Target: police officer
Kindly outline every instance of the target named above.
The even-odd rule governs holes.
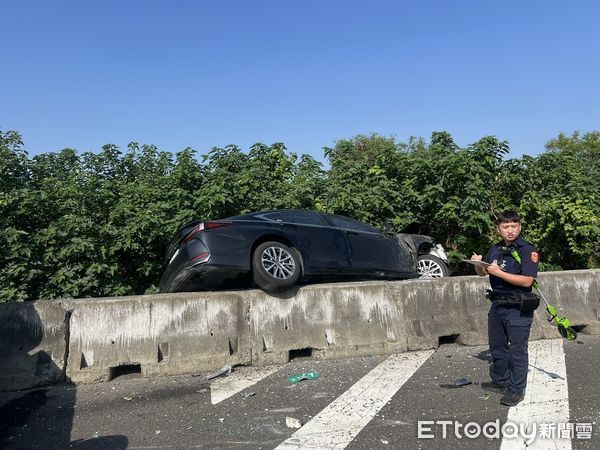
[[[485,267],[475,266],[476,273],[481,276],[489,275],[491,290],[488,295],[492,302],[488,316],[488,333],[492,364],[490,368],[491,382],[484,382],[480,385],[485,390],[504,394],[500,401],[503,405],[514,406],[523,400],[526,386],[528,369],[528,341],[534,308],[523,308],[523,298],[532,298],[532,286],[538,271],[538,254],[535,248],[520,236],[521,228],[519,215],[514,212],[509,211],[501,213],[496,222],[496,228],[503,240],[491,248],[483,260],[491,265]],[[471,260],[482,260],[482,255],[473,254]]]

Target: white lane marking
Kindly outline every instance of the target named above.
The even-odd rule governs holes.
[[[517,424],[526,424],[528,433],[532,433],[534,422],[537,437],[535,441],[527,446],[524,439],[503,438],[500,450],[534,448],[545,449],[549,448],[571,450],[571,440],[569,434],[565,436],[561,433],[568,433],[568,429],[560,433],[559,424],[565,424],[569,422],[569,403],[565,356],[562,339],[533,341],[529,343],[529,369],[526,392],[524,400],[516,406],[509,409],[507,421]],[[549,426],[545,435],[542,424],[550,424],[553,430]]]
[[[259,381],[275,372],[281,368],[281,366],[268,366],[264,367],[244,367],[238,368],[228,376],[215,380],[211,385],[211,400],[212,404],[216,404],[255,384]]]
[[[390,356],[352,386],[279,446],[275,449],[320,448],[318,449],[345,448],[416,371],[434,352],[433,350],[406,353]]]

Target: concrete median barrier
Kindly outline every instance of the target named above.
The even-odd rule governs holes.
[[[454,342],[465,345],[487,344],[487,313],[490,305],[484,294],[489,285],[486,278],[469,276],[427,280],[351,282],[302,286],[275,297],[258,290],[170,294],[113,298],[52,301],[0,305],[1,364],[0,389],[17,389],[66,380],[78,383],[106,381],[132,372],[147,377],[209,371],[227,365],[262,365],[286,362],[297,355],[321,358],[383,354],[435,348],[444,343]],[[543,291],[561,315],[569,317],[580,333],[600,334],[600,270],[541,273],[539,279]],[[553,338],[559,336],[556,327],[547,322],[544,309],[539,307],[530,339]]]

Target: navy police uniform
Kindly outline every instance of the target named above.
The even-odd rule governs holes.
[[[519,304],[510,303],[511,298],[516,298],[520,292],[531,292],[531,287],[527,288],[511,284],[498,277],[490,275],[491,293],[492,304],[488,316],[488,325],[489,345],[492,358],[490,373],[492,381],[499,385],[509,386],[511,391],[519,395],[524,395],[527,380],[528,366],[528,340],[533,317],[533,311],[523,313]],[[490,263],[496,262],[504,272],[528,276],[537,277],[538,269],[538,257],[536,249],[529,243],[519,236],[510,247],[506,247],[503,241],[493,246],[485,257],[484,261]],[[521,259],[520,265],[511,254],[515,249],[519,255]]]

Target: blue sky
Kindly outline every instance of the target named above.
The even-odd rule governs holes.
[[[124,149],[130,141],[156,145],[162,150],[177,152],[189,146],[204,154],[214,146],[236,144],[246,150],[254,142],[284,142],[289,151],[310,154],[323,161],[323,147],[358,134],[376,133],[405,141],[411,136],[430,137],[432,131],[449,131],[463,147],[490,133],[510,142],[512,156],[540,154],[548,140],[563,132],[600,130],[600,39],[598,35],[599,2],[591,1],[352,1],[260,1],[60,1],[3,1],[0,34],[0,130],[19,130],[30,156],[70,147],[82,152],[99,150],[103,144],[112,143]]]

